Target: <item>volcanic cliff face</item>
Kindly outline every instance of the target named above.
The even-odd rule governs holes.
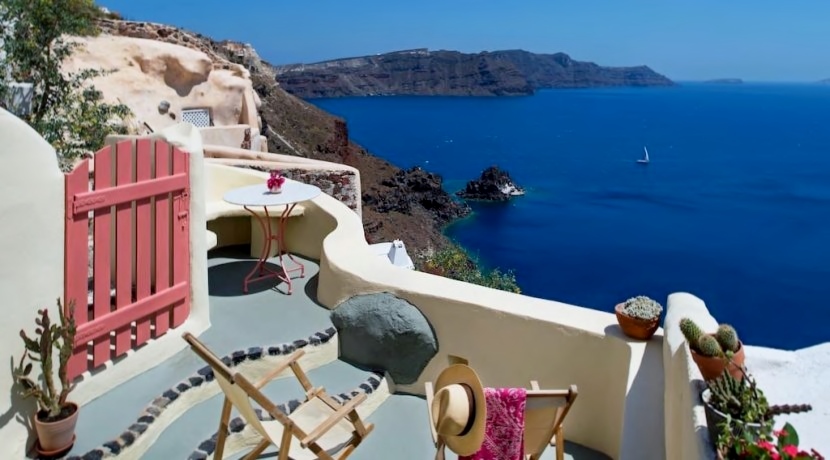
[[[363,191],[363,221],[367,239],[370,243],[403,238],[413,256],[422,250],[445,247],[449,242],[440,230],[452,218],[465,215],[470,210],[455,201],[442,189],[440,176],[417,170],[404,171],[369,152],[349,139],[348,128],[345,122],[284,91],[275,79],[275,70],[266,62],[261,59],[250,45],[227,41],[219,42],[206,37],[167,25],[106,19],[100,22],[103,34],[141,38],[174,44],[200,51],[211,60],[213,71],[231,70],[240,65],[250,73],[246,76],[259,97],[259,115],[262,120],[262,134],[268,138],[268,148],[272,152],[346,164],[355,167],[360,171]]]
[[[513,50],[467,54],[454,51],[432,51],[418,49],[363,57],[343,59],[311,64],[298,64],[278,66],[274,68],[278,80],[286,91],[302,98],[354,96],[400,95],[502,96],[533,94],[535,90],[546,88],[573,88],[623,86],[672,86],[674,82],[645,66],[631,67],[605,67],[589,62],[574,61],[566,53],[536,54],[521,50]]]

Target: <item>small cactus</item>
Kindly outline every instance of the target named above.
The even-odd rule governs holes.
[[[722,357],[724,354],[722,349],[715,337],[707,334],[700,336],[697,343],[697,351],[701,354],[708,357]]]
[[[767,413],[767,417],[771,418],[777,415],[787,414],[791,414],[804,412],[808,412],[812,410],[812,406],[809,404],[785,404],[781,405],[773,405],[769,406]]]
[[[731,325],[723,324],[718,327],[715,337],[724,351],[737,352],[740,345],[739,339],[736,331]]]
[[[703,336],[703,332],[692,319],[688,318],[682,318],[679,324],[680,329],[690,346],[697,351],[697,344],[701,336]]]

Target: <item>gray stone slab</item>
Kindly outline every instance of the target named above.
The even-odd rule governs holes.
[[[332,327],[328,309],[319,306],[313,298],[316,294],[317,263],[297,257],[306,267],[306,277],[293,279],[294,290],[291,296],[275,290],[275,286],[284,290],[285,284],[270,279],[251,285],[248,294],[242,293],[242,280],[256,263],[247,254],[247,247],[221,248],[212,253],[208,263],[211,320],[212,326],[199,338],[220,357],[253,346],[274,345],[307,338],[314,333]],[[81,455],[117,437],[135,422],[146,406],[158,396],[205,365],[196,355],[186,348],[161,364],[133,378],[82,407],[77,426],[77,441],[70,454]],[[130,365],[128,357],[115,365]]]
[[[375,425],[374,431],[354,452],[349,460],[371,460],[387,458],[393,458],[397,460],[415,460],[432,459],[435,455],[435,448],[431,439],[425,399],[421,397],[401,394],[393,394],[367,420]],[[607,456],[577,444],[566,442],[565,458],[576,460],[611,460]],[[547,460],[555,459],[555,449],[548,447],[541,458]],[[446,456],[447,460],[457,460],[457,456],[448,450]]]
[[[186,459],[200,444],[211,437],[217,430],[224,396],[220,394],[199,404],[181,416],[165,430],[143,457],[149,459]],[[319,368],[308,371],[308,375],[313,385],[325,387],[328,393],[333,395],[354,390],[373,374],[358,369],[341,361],[336,361]],[[298,381],[292,378],[276,380],[262,390],[274,403],[279,404],[303,397],[304,393]],[[231,417],[237,417],[235,410]]]

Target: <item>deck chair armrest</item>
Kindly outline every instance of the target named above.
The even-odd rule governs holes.
[[[255,388],[260,389],[288,368],[293,363],[299,360],[305,353],[304,349],[299,349],[288,356],[288,359],[281,363],[256,383],[254,385]]]
[[[339,420],[347,417],[350,412],[355,411],[358,406],[365,401],[367,397],[365,393],[361,393],[350,400],[339,409],[333,413],[321,424],[313,431],[301,440],[301,445],[304,449],[316,441],[327,432],[336,425]]]

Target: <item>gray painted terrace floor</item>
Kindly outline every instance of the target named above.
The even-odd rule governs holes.
[[[302,339],[331,327],[328,310],[316,303],[316,284],[318,267],[315,261],[302,260],[306,267],[306,277],[293,279],[294,295],[284,295],[285,285],[268,280],[250,285],[249,294],[242,293],[242,280],[255,263],[248,255],[247,247],[218,249],[210,253],[208,262],[211,326],[199,339],[220,356],[255,346],[276,345]],[[175,356],[87,404],[82,409],[77,428],[77,441],[69,455],[82,455],[117,437],[134,422],[144,408],[164,391],[204,366],[203,362],[187,348]],[[433,459],[435,451],[430,438],[424,398],[402,394],[393,394],[367,420],[375,425],[375,430],[349,458],[356,460],[389,459]],[[182,415],[165,430],[143,457],[147,459],[187,459],[196,448],[217,430],[223,396],[219,394],[195,406]],[[373,374],[337,360],[307,372],[313,384],[325,387],[331,395],[354,389]],[[302,396],[301,386],[293,379],[280,379],[267,386],[264,391],[276,404]],[[575,444],[566,444],[566,458],[581,459],[603,459],[607,457]],[[543,458],[554,459],[554,449],[549,447]],[[260,458],[276,458],[272,449],[265,452]],[[457,458],[448,452],[447,459]],[[229,458],[243,458],[242,454]]]

